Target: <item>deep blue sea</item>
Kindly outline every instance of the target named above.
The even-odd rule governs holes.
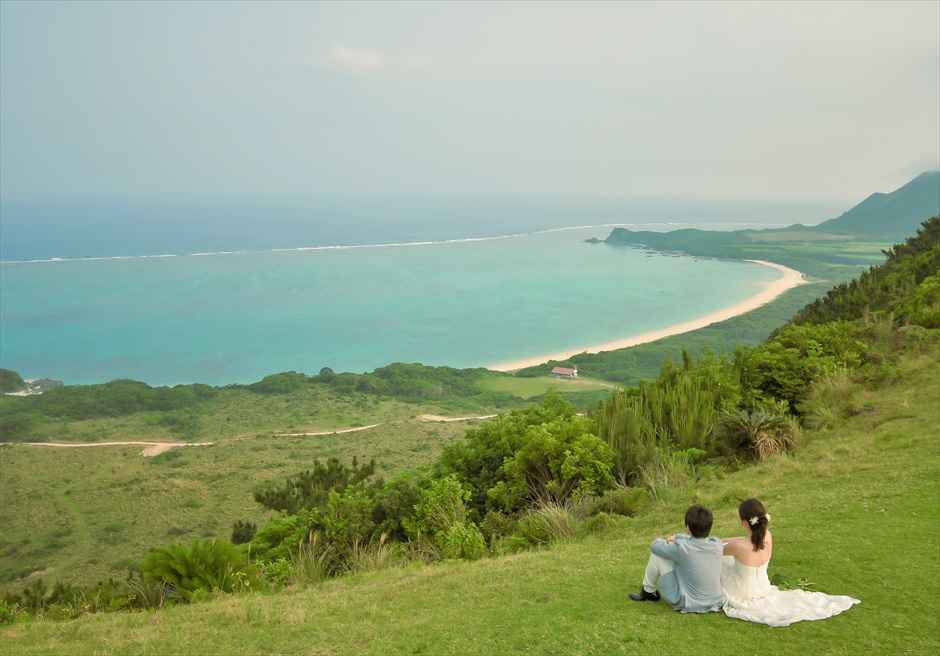
[[[757,264],[669,256],[584,242],[589,237],[605,238],[615,225],[655,231],[691,227],[719,230],[818,223],[846,209],[831,203],[544,198],[422,197],[247,197],[0,202],[0,365],[29,378],[48,377],[79,385],[126,377],[157,385],[201,382],[215,385],[252,382],[279,371],[318,372],[322,367],[362,373],[396,361],[463,367],[490,365],[600,344],[681,323],[745,300],[780,275]]]

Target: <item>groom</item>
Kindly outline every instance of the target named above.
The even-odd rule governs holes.
[[[628,595],[635,601],[658,601],[661,595],[676,611],[704,613],[719,610],[726,599],[720,581],[722,569],[723,543],[719,538],[709,537],[713,521],[712,513],[706,507],[696,504],[689,508],[685,516],[685,525],[691,535],[675,535],[664,540],[658,538],[652,542],[650,548],[652,552],[646,570],[641,592]]]

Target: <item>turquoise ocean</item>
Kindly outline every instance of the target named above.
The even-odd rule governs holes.
[[[280,371],[318,372],[322,367],[361,373],[398,361],[461,367],[485,366],[593,346],[685,322],[746,300],[781,275],[772,269],[751,263],[691,258],[584,242],[591,237],[605,238],[616,225],[646,230],[767,228],[822,221],[840,213],[833,203],[542,198],[313,198],[241,198],[207,198],[2,202],[0,211],[0,365],[28,378],[49,377],[80,385],[127,377],[154,385],[248,383]]]

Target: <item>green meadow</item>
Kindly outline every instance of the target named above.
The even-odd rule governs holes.
[[[566,379],[547,376],[540,376],[531,378],[511,377],[495,377],[485,381],[484,385],[489,389],[502,392],[506,392],[524,399],[531,399],[545,394],[550,388],[562,393],[604,391],[609,391],[616,388],[617,386],[605,381],[581,377],[577,379]]]
[[[435,461],[443,447],[461,437],[469,422],[394,421],[361,431],[307,436],[252,435],[203,446],[179,447],[155,457],[142,457],[142,445],[65,448],[5,444],[0,446],[3,462],[2,502],[0,513],[3,582],[0,591],[20,590],[41,575],[50,584],[60,580],[88,586],[109,577],[125,578],[128,568],[136,568],[151,547],[200,538],[230,538],[234,521],[248,521],[262,526],[275,514],[252,500],[253,486],[302,471],[316,459],[338,458],[343,462],[376,459],[377,473],[386,478]]]
[[[47,442],[90,442],[131,440],[150,441],[214,441],[265,433],[317,432],[413,419],[424,414],[449,415],[454,410],[433,402],[405,402],[385,396],[358,394],[343,394],[312,385],[284,394],[260,394],[237,388],[218,388],[217,395],[191,412],[182,428],[163,420],[170,413],[152,412],[136,412],[116,417],[105,416],[86,419],[46,417],[30,426],[30,430],[20,441]],[[460,414],[465,416],[479,409],[472,406]]]
[[[799,449],[735,471],[713,469],[664,489],[643,516],[615,519],[605,530],[539,550],[477,561],[418,564],[345,577],[275,593],[244,593],[162,610],[88,615],[70,621],[25,620],[6,627],[0,637],[3,653],[18,654],[701,654],[753,651],[778,654],[935,654],[940,648],[940,520],[940,421],[938,352],[934,349],[901,362],[895,383],[865,394],[868,411],[849,418],[834,429],[806,432]],[[626,596],[639,586],[651,539],[680,530],[683,511],[695,501],[714,509],[716,535],[738,535],[737,503],[752,495],[763,500],[772,516],[775,550],[769,573],[778,584],[854,596],[863,602],[837,617],[776,629],[727,618],[723,614],[681,615],[662,603],[635,603]],[[122,469],[114,460],[137,462],[122,475],[133,476],[134,467],[163,467],[171,464],[147,463],[132,451],[99,462],[85,461],[85,475]],[[233,451],[252,444],[274,460],[303,442],[269,439],[232,444]],[[51,452],[4,446],[5,470],[11,470],[9,457],[54,457]],[[212,504],[198,492],[197,478],[178,479],[192,482],[188,498],[205,504],[198,515],[205,518]],[[209,457],[213,448],[186,448],[181,458]],[[118,508],[119,491],[100,489]],[[445,424],[428,424],[425,429],[445,430]],[[48,494],[64,496],[59,487]]]

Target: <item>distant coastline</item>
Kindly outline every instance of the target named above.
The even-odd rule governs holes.
[[[696,330],[718,322],[727,320],[758,308],[773,300],[785,292],[807,282],[801,272],[778,264],[761,260],[744,260],[778,270],[783,274],[781,278],[772,282],[760,293],[746,300],[729,307],[690,321],[659,330],[653,331],[598,345],[584,347],[567,351],[488,366],[489,370],[508,372],[545,363],[551,360],[563,361],[581,353],[596,353],[621,349],[655,341],[668,337]]]

